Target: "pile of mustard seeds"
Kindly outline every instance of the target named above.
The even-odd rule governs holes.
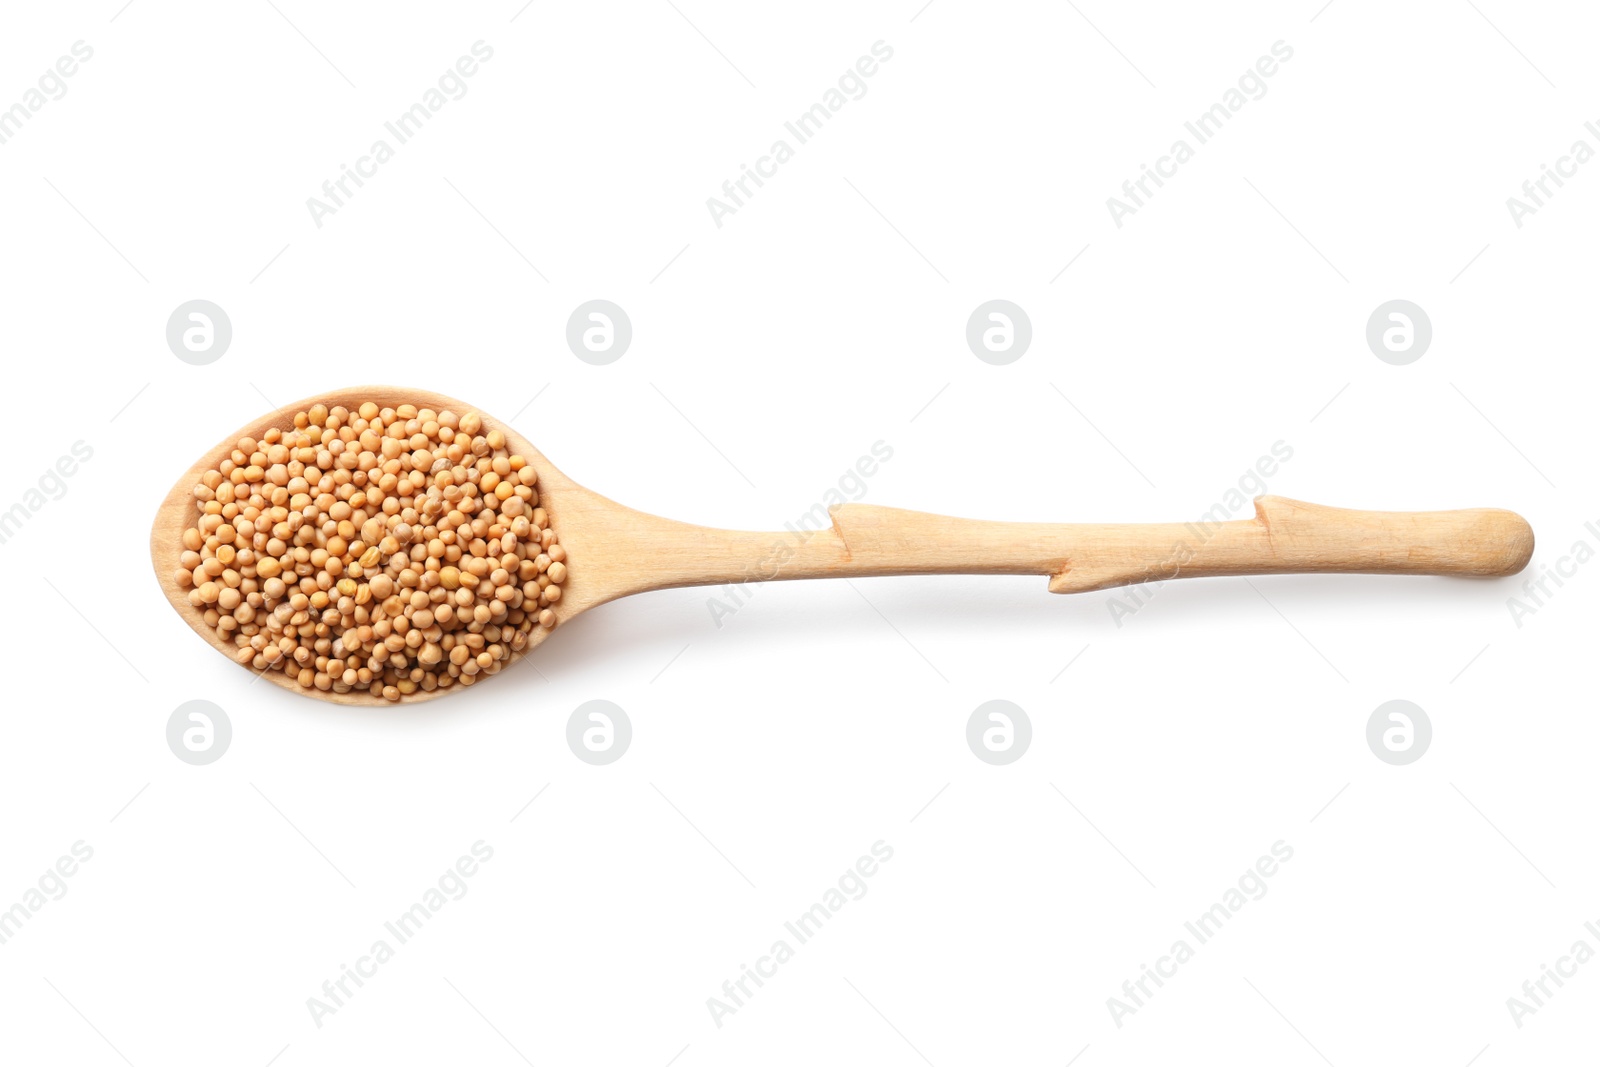
[[[566,574],[566,554],[539,503],[537,473],[524,457],[510,453],[500,430],[483,431],[481,416],[400,405],[389,409],[368,401],[355,410],[318,404],[294,416],[292,426],[267,428],[258,439],[245,438],[193,488],[197,515],[182,536],[184,550],[175,579],[206,624],[237,648],[236,659],[258,671],[278,670],[307,689],[345,693],[360,690],[391,701],[492,676],[526,645],[533,627],[553,628]]]

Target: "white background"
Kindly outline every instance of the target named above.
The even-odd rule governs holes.
[[[1270,491],[1331,505],[1392,509],[1512,507],[1535,525],[1540,569],[1595,535],[1592,303],[1600,164],[1591,164],[1518,229],[1505,203],[1600,118],[1593,14],[1581,5],[1477,2],[1186,5],[729,3],[350,5],[113,1],[6,8],[0,28],[0,106],[10,106],[78,39],[95,55],[0,151],[9,437],[0,508],[12,506],[80,438],[95,455],[1,552],[8,598],[0,908],[12,905],[79,839],[95,854],[0,952],[5,1060],[94,1064],[560,1063],[1147,1063],[1203,1056],[1276,1064],[1567,1062],[1591,1049],[1600,964],[1586,966],[1518,1029],[1505,1003],[1599,921],[1591,624],[1600,577],[1583,567],[1518,628],[1507,605],[1523,581],[1317,576],[1172,582],[1119,628],[1102,593],[1057,598],[1040,578],[886,579],[765,585],[719,629],[700,589],[639,596],[562,627],[529,662],[462,695],[409,709],[342,709],[257,684],[200,642],[167,607],[149,571],[145,531],[173,477],[246,418],[322,388],[379,380],[456,394],[510,420],[576,480],[638,508],[705,524],[773,530],[806,510],[877,440],[893,448],[865,500],[966,516],[1067,521],[1185,521],[1212,507],[1277,440],[1294,448]],[[481,39],[495,50],[467,88],[319,230],[305,204]],[[1294,57],[1142,210],[1115,227],[1105,203],[1281,39]],[[716,1027],[705,1005],[879,839],[895,856],[745,1007]],[[495,856],[347,1005],[315,1026],[306,1004],[480,838]],[[721,229],[704,204],[881,39],[894,58]],[[1106,1005],[1280,839],[1295,850],[1267,887],[1120,1029]],[[566,350],[566,317],[592,297],[626,308],[635,340],[618,363],[593,368]],[[980,363],[963,339],[971,310],[995,297],[1027,309],[1033,346],[1009,367]],[[992,768],[966,748],[967,716],[995,697],[1026,708],[1035,737],[1018,763]],[[166,748],[167,717],[190,698],[223,706],[235,736],[219,763],[191,768]],[[1373,308],[1401,297],[1432,317],[1433,346],[1409,367],[1380,363],[1363,338]],[[572,709],[600,697],[626,708],[635,739],[612,766],[582,764],[564,742]],[[196,297],[226,309],[235,339],[219,362],[189,367],[166,348],[167,316]],[[1426,709],[1435,738],[1418,763],[1389,767],[1366,747],[1368,715],[1396,697]]]

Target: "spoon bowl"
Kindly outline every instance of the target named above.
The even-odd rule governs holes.
[[[369,401],[388,408],[405,404],[463,415],[474,410],[481,416],[485,433],[496,428],[506,436],[508,451],[522,455],[539,473],[539,498],[571,559],[607,560],[605,531],[610,509],[629,511],[572,482],[510,425],[465,402],[424,390],[383,385],[342,388],[305,398],[249,421],[198,459],[173,486],[158,509],[151,529],[150,552],[157,580],[172,607],[196,633],[236,664],[234,645],[206,623],[175,578],[183,551],[182,534],[197,518],[193,489],[206,471],[215,469],[243,437],[259,438],[267,428],[291,426],[294,415],[316,404],[342,405],[352,410]],[[563,599],[552,607],[559,624],[592,607],[623,594],[626,589],[607,579],[610,567],[573,565],[563,586]],[[394,703],[360,688],[340,693],[305,688],[281,670],[256,671],[247,664],[239,664],[244,670],[299,694],[347,705],[389,706]],[[536,624],[528,634],[527,645],[513,653],[503,669],[508,669],[553,632]],[[408,694],[405,704],[432,699],[468,687],[453,686]]]

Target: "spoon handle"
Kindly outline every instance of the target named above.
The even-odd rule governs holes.
[[[808,578],[947,573],[1040,574],[1050,576],[1050,591],[1069,594],[1169,578],[1319,572],[1412,574],[1492,577],[1514,574],[1525,566],[1533,551],[1534,533],[1522,516],[1498,508],[1409,513],[1346,510],[1264,495],[1255,501],[1255,516],[1239,520],[1204,519],[1171,524],[1034,524],[962,519],[870,505],[847,504],[831,509],[832,524],[769,535],[693,528],[695,536],[673,545],[670,580],[647,583],[652,587]]]

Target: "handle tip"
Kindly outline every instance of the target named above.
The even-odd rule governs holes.
[[[1484,509],[1481,523],[1484,543],[1484,576],[1499,577],[1513,575],[1523,570],[1531,559],[1535,546],[1535,536],[1531,525],[1520,515],[1514,512],[1496,509]]]
[[[1281,536],[1294,537],[1297,530],[1313,535],[1339,529],[1351,542],[1369,546],[1385,542],[1405,551],[1395,565],[1376,569],[1396,572],[1481,577],[1503,577],[1519,573],[1530,561],[1535,545],[1534,530],[1524,517],[1510,510],[1491,508],[1412,513],[1350,511],[1269,495],[1255,499],[1257,520]]]

